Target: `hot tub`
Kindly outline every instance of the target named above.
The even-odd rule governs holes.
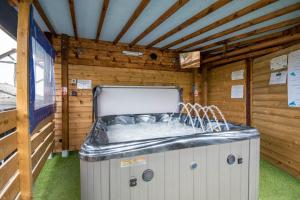
[[[190,108],[191,114],[180,112],[186,104],[181,104],[181,90],[175,87],[124,87],[100,86],[94,89],[94,108],[95,120],[91,132],[82,146],[80,152],[81,190],[81,199],[86,200],[195,200],[217,200],[221,199],[236,200],[258,200],[259,160],[259,132],[253,128],[227,123],[224,117],[213,117],[214,113],[200,116]]]

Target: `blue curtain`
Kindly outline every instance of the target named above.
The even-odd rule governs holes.
[[[54,70],[55,50],[47,39],[44,34],[37,25],[34,20],[33,13],[33,7],[31,7],[30,26],[30,58],[29,62],[30,66],[29,73],[30,71],[30,101],[29,105],[30,109],[30,132],[32,133],[33,131],[40,122],[55,112],[55,87]]]

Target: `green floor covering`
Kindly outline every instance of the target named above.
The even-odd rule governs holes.
[[[78,155],[77,153],[71,153],[68,158],[61,158],[61,156],[57,154],[52,159],[47,161],[45,166],[38,178],[34,186],[34,200],[75,200],[80,199],[80,169]],[[265,161],[261,161],[260,180],[260,200],[300,200],[300,181],[296,179]]]

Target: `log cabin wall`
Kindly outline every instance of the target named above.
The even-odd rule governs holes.
[[[208,70],[207,76],[208,88],[208,105],[214,105],[218,106],[223,113],[225,117],[228,121],[237,123],[242,124],[246,124],[246,118],[245,89],[246,89],[245,85],[245,81],[246,65],[245,61],[240,61],[233,63],[229,64]],[[231,99],[231,89],[232,85],[244,85],[244,98],[240,99]],[[231,80],[231,72],[239,70],[244,70],[244,80]]]
[[[77,96],[69,96],[69,150],[78,150],[91,127],[92,121],[92,90],[77,90],[75,85],[70,84],[72,79],[79,79],[92,80],[93,86],[104,84],[109,85],[175,85],[183,88],[183,97],[185,102],[193,102],[192,87],[194,80],[199,81],[200,77],[197,73],[194,77],[191,70],[180,70],[177,57],[177,53],[157,51],[158,50],[146,50],[142,48],[135,49],[144,53],[143,57],[138,57],[126,56],[122,54],[122,50],[126,50],[126,46],[118,46],[107,43],[81,39],[77,40],[70,38],[69,45],[69,94],[73,91],[77,91]],[[60,37],[53,39],[53,43],[57,51],[57,58],[55,67],[57,98],[57,110],[55,116],[55,151],[61,151],[61,143],[62,133],[61,128],[62,124],[61,105],[61,72]],[[152,52],[158,55],[157,61],[152,61],[149,56]],[[194,99],[199,102],[199,96]]]
[[[288,107],[287,84],[279,85],[269,85],[270,71],[270,60],[275,57],[286,54],[296,50],[300,49],[300,44],[299,44],[280,51],[258,58],[253,61],[252,83],[252,125],[258,128],[261,134],[261,153],[262,157],[300,179],[300,108],[292,108]]]

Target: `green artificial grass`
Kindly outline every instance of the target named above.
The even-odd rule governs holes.
[[[285,172],[274,166],[263,160],[261,160],[260,167],[260,200],[300,200],[300,180],[298,180]]]
[[[47,161],[38,178],[34,185],[33,196],[35,200],[80,200],[80,164],[77,152],[73,152],[66,158],[62,158],[60,154],[55,154],[53,158]]]
[[[80,200],[80,167],[78,154],[74,152],[67,158],[61,158],[60,154],[54,155],[53,159],[47,161],[34,186],[34,200]],[[260,200],[300,200],[300,181],[265,161],[262,159],[260,167]]]

